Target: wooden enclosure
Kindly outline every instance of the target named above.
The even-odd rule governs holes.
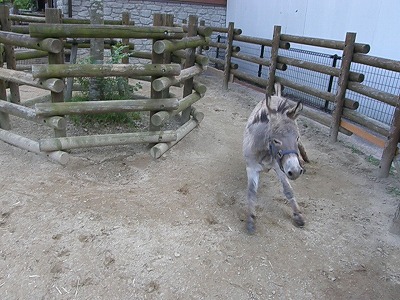
[[[155,158],[159,157],[197,126],[204,116],[201,112],[195,110],[192,105],[203,97],[206,91],[205,86],[193,80],[194,76],[204,71],[208,64],[208,57],[196,54],[196,47],[207,46],[212,30],[205,27],[198,27],[197,17],[191,15],[185,28],[174,26],[173,15],[155,15],[153,26],[142,27],[136,26],[129,19],[129,14],[124,12],[120,21],[105,21],[105,25],[90,25],[86,20],[70,19],[62,19],[60,10],[52,8],[46,10],[44,18],[9,14],[8,7],[1,5],[0,10],[1,29],[0,34],[4,58],[7,68],[0,68],[0,139],[15,146],[40,154],[45,155],[62,164],[68,163],[68,150],[76,148],[91,147],[137,143],[148,143],[153,145],[149,153]],[[67,116],[77,114],[94,114],[112,112],[131,112],[134,111],[148,111],[150,115],[149,131],[89,136],[67,136]],[[95,78],[117,76],[125,78],[138,78],[152,82],[151,94],[138,99],[70,102],[73,89],[73,78],[88,77]],[[105,48],[116,43],[116,38],[129,47],[129,56],[148,61],[141,64],[129,64],[129,57],[124,57],[121,64],[75,64],[78,47],[86,48],[92,38],[103,39]],[[54,137],[44,137],[36,141],[13,133],[9,115],[29,120],[54,129]],[[49,95],[20,102],[19,85],[28,85],[50,91]],[[16,61],[47,56],[49,64],[41,64],[33,65],[28,72],[16,70]],[[134,39],[146,39],[152,42],[152,51],[134,51]],[[163,130],[163,124],[172,117],[181,114],[181,126],[174,130]],[[172,85],[182,87],[183,93],[181,97],[170,94],[169,89]],[[64,55],[68,51],[71,56],[70,63],[64,63]],[[16,52],[14,47],[24,47],[28,50]]]
[[[226,43],[211,42],[210,47],[225,50],[225,60],[210,57],[210,61],[223,67],[224,73],[224,89],[228,88],[228,83],[233,77],[258,87],[262,87],[268,94],[272,94],[274,83],[278,82],[285,86],[311,95],[333,103],[335,107],[332,116],[316,109],[305,107],[303,111],[303,115],[331,128],[330,129],[330,142],[337,142],[338,131],[348,135],[355,134],[383,148],[383,152],[379,167],[379,176],[388,177],[391,165],[399,151],[398,146],[400,139],[400,100],[399,95],[390,94],[362,84],[365,74],[350,71],[351,62],[362,64],[396,72],[400,72],[400,62],[383,58],[367,55],[370,49],[369,44],[356,43],[356,33],[347,32],[345,41],[330,40],[318,38],[297,36],[286,34],[282,34],[280,26],[275,26],[272,40],[242,35],[242,30],[234,28],[234,23],[229,23],[228,28],[211,28],[216,32],[226,34]],[[337,68],[288,57],[279,54],[279,49],[289,49],[292,43],[315,46],[343,51],[343,58],[341,68]],[[338,85],[336,94],[320,90],[313,87],[299,84],[276,75],[276,69],[285,71],[288,65],[310,70],[338,78]],[[349,90],[367,96],[394,107],[395,109],[391,126],[378,122],[356,111],[359,105],[356,101],[346,98],[346,90]],[[270,58],[262,58],[250,55],[241,54],[239,46],[235,45],[235,41],[268,47],[272,48]],[[254,76],[240,70],[237,63],[232,63],[232,58],[262,66],[270,67],[267,79]]]

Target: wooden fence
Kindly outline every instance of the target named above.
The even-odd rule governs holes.
[[[62,164],[66,164],[68,160],[67,150],[76,148],[139,143],[153,143],[150,153],[154,158],[158,158],[199,124],[204,116],[191,106],[205,95],[206,86],[192,80],[194,76],[204,71],[208,64],[208,58],[195,53],[196,47],[207,45],[212,31],[204,26],[199,27],[197,17],[191,15],[187,27],[173,27],[173,15],[154,15],[154,26],[142,27],[135,26],[129,20],[129,14],[125,12],[121,22],[114,21],[101,25],[91,25],[82,20],[70,19],[62,19],[60,9],[46,9],[45,18],[37,17],[10,15],[7,6],[0,6],[0,20],[1,24],[0,41],[6,62],[7,68],[0,68],[0,139],[13,145],[39,154],[43,154]],[[71,98],[73,84],[72,78],[87,77],[107,77],[109,76],[122,76],[128,78],[139,78],[151,81],[151,95],[142,99],[93,101],[87,102],[69,102],[64,100]],[[67,137],[65,116],[77,114],[116,112],[130,112],[133,111],[150,111],[149,131],[91,136],[73,136]],[[116,38],[132,48],[131,39],[147,39],[152,41],[152,51],[145,52],[131,51],[130,56],[150,60],[147,64],[129,64],[125,57],[122,64],[64,64],[64,52],[68,46],[71,50],[71,61],[75,62],[78,47],[87,47],[87,39],[104,37],[106,46],[112,44]],[[35,141],[12,132],[9,114],[32,121],[54,129],[54,137],[43,138]],[[35,98],[20,102],[19,85],[28,85],[50,91],[50,95]],[[16,70],[16,60],[34,58],[47,56],[50,64],[33,65],[31,73]],[[163,124],[176,114],[181,114],[181,126],[175,130],[162,130]],[[169,93],[169,87],[173,85],[183,85],[183,97],[178,97]],[[17,46],[28,48],[25,52],[17,53],[13,50]],[[28,25],[12,25],[12,22],[30,23]],[[10,89],[10,95],[8,101],[6,91],[7,83]],[[183,62],[183,68],[178,64],[170,62]],[[68,78],[66,87],[64,78]]]
[[[400,72],[400,62],[383,58],[367,55],[370,49],[369,44],[356,43],[356,33],[347,32],[345,41],[341,41],[282,34],[280,26],[274,26],[273,39],[258,38],[242,35],[242,30],[234,28],[234,23],[230,22],[228,28],[221,28],[211,27],[216,32],[227,34],[225,43],[210,42],[210,47],[225,50],[225,59],[210,58],[211,62],[221,65],[224,69],[224,89],[228,88],[228,83],[233,77],[264,88],[267,94],[272,94],[274,83],[278,82],[283,85],[333,103],[335,108],[332,115],[313,109],[305,107],[303,115],[331,128],[330,129],[330,142],[337,142],[338,131],[348,135],[355,134],[383,148],[383,152],[379,167],[379,176],[384,177],[388,176],[393,161],[398,153],[398,144],[400,140],[400,100],[399,95],[390,94],[362,84],[365,75],[349,70],[352,62],[362,64],[396,72]],[[284,56],[279,54],[279,49],[290,49],[290,43],[314,46],[332,49],[341,50],[343,59],[340,69],[334,67],[322,65]],[[336,93],[322,91],[310,86],[302,85],[276,75],[276,69],[285,71],[288,65],[329,75],[338,78],[338,85]],[[390,127],[357,112],[358,105],[356,101],[345,98],[346,90],[350,90],[394,107],[394,113],[392,123]],[[240,53],[240,47],[235,45],[235,41],[270,47],[272,52],[269,58],[262,58]],[[232,62],[232,58],[262,66],[269,67],[268,79],[263,79],[243,72],[238,65]]]

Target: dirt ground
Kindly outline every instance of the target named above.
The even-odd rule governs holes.
[[[292,184],[306,220],[305,228],[295,228],[291,222],[291,211],[282,194],[280,185],[272,172],[262,177],[259,190],[257,227],[255,235],[249,236],[244,228],[246,175],[241,151],[242,135],[247,116],[263,94],[232,83],[228,92],[221,91],[222,78],[208,73],[198,79],[209,86],[207,94],[195,107],[206,115],[201,125],[158,160],[153,160],[145,146],[125,146],[72,150],[70,163],[64,167],[45,158],[0,142],[0,299],[14,299],[364,299],[400,299],[400,237],[390,234],[388,230],[399,199],[400,182],[392,175],[387,179],[378,179],[375,175],[376,166],[370,156],[370,149],[341,136],[341,141],[335,144],[328,143],[328,129],[300,116],[299,125],[311,163],[306,166],[307,172]],[[30,137],[51,137],[51,133],[43,133],[43,127],[19,121],[12,124],[15,131]],[[34,92],[23,86],[24,97],[31,98]]]

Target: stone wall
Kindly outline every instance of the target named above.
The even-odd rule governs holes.
[[[182,23],[182,20],[188,19],[189,15],[196,15],[201,20],[205,21],[206,26],[221,27],[226,27],[226,7],[194,4],[188,3],[180,3],[164,1],[150,1],[140,0],[136,1],[130,0],[104,0],[104,18],[109,19],[120,20],[122,16],[123,11],[130,11],[130,19],[134,21],[137,26],[148,26],[153,24],[153,13],[173,14],[175,17],[175,23]],[[90,4],[90,0],[72,0],[72,18],[89,19]],[[141,40],[135,40],[135,50],[147,50],[151,49],[149,41]],[[62,9],[63,14],[67,16],[68,12],[67,0],[57,0],[57,8]],[[214,35],[213,40],[217,39]],[[208,55],[214,55],[210,53]]]

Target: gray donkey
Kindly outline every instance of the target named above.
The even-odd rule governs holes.
[[[288,179],[295,180],[304,172],[300,159],[299,150],[305,154],[304,148],[300,142],[300,138],[296,119],[302,109],[302,104],[299,102],[295,107],[291,107],[285,98],[281,98],[281,88],[280,84],[275,84],[276,96],[268,96],[255,107],[250,116],[247,122],[244,134],[243,147],[243,153],[246,163],[246,168],[248,180],[247,193],[248,210],[247,229],[250,234],[254,233],[255,229],[255,215],[256,195],[258,186],[260,170],[268,172],[272,167],[282,183],[283,191],[293,210],[293,220],[297,226],[304,226],[304,220],[295,198],[293,190]]]

